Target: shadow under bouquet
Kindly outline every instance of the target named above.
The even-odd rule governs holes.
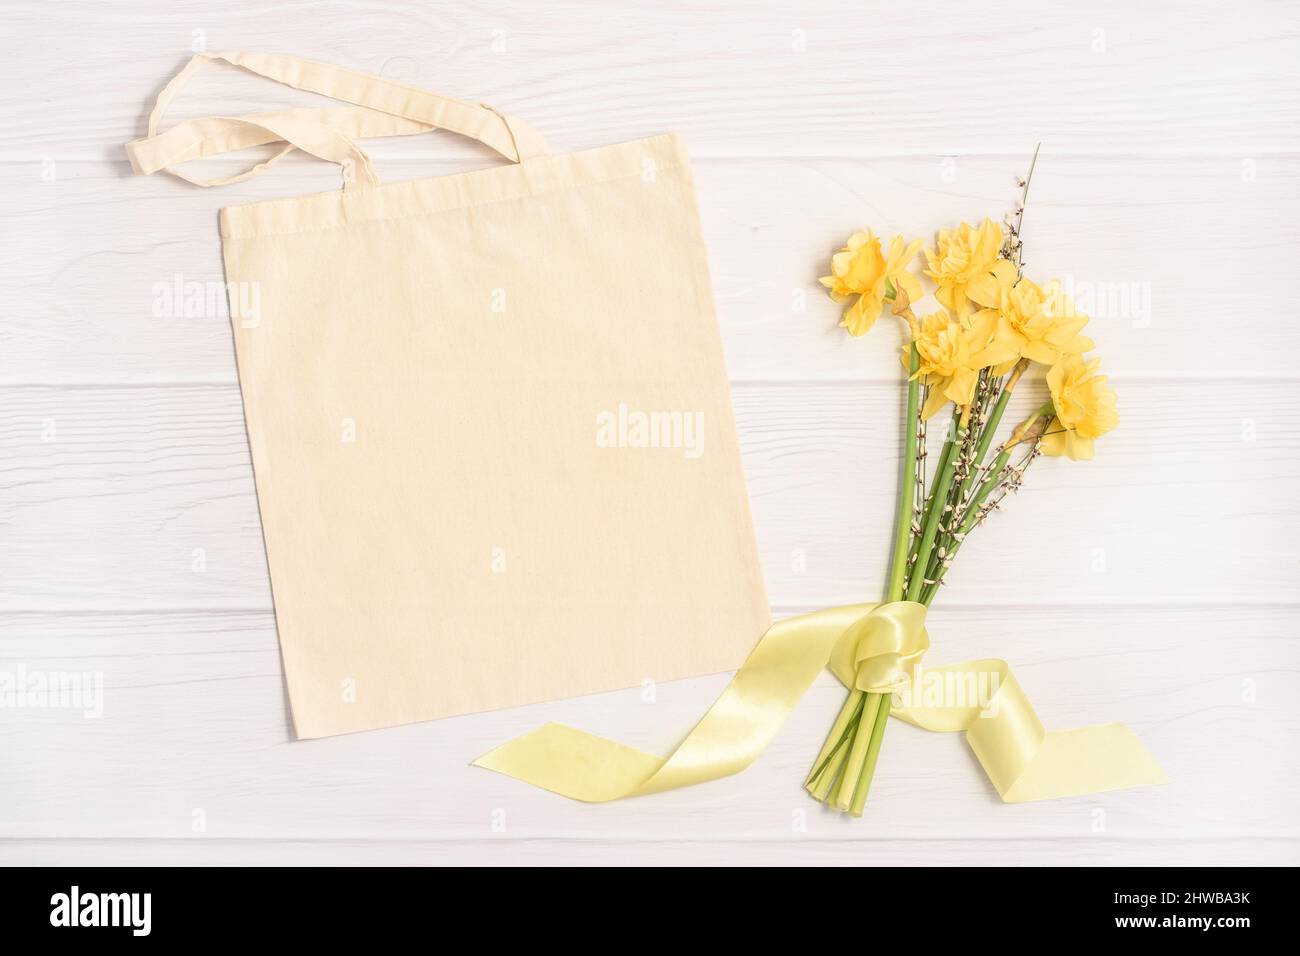
[[[853,234],[831,260],[831,274],[820,280],[837,300],[849,302],[840,324],[854,337],[866,335],[886,309],[904,322],[911,337],[902,354],[907,394],[898,510],[883,602],[913,602],[930,607],[966,538],[1021,485],[1027,468],[1041,455],[1092,459],[1095,440],[1118,425],[1117,399],[1099,370],[1099,359],[1087,357],[1095,344],[1082,333],[1088,321],[1054,281],[1041,285],[1025,275],[1020,238],[1032,164],[1015,211],[1001,224],[988,220],[941,231],[933,248],[924,248],[925,274],[939,308],[919,316],[914,312],[924,295],[921,278],[910,269],[924,243],[895,236],[886,248],[871,230]],[[806,788],[817,799],[856,816],[863,812],[892,704],[892,695],[851,688],[806,781]],[[1033,364],[1045,367],[1046,399],[1012,428],[1002,423],[1013,393]],[[950,413],[936,464],[928,465],[929,430],[944,409]]]

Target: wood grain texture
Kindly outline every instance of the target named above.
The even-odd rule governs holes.
[[[0,15],[0,211],[8,240],[0,272],[0,670],[91,673],[103,681],[102,717],[70,709],[0,709],[0,863],[744,863],[1295,864],[1300,858],[1294,795],[1300,782],[1300,587],[1297,583],[1300,325],[1287,316],[1300,204],[1300,14],[1293,3],[1010,4],[668,3],[228,3],[75,3],[9,3]],[[832,248],[860,226],[925,235],[955,219],[1003,215],[1034,141],[1045,143],[1025,222],[1033,274],[1064,279],[1095,318],[1090,329],[1120,394],[1123,422],[1093,463],[1036,462],[1023,492],[970,540],[933,615],[936,660],[1005,656],[1050,728],[1125,720],[1171,775],[1168,787],[1015,806],[1001,805],[961,740],[897,726],[883,751],[868,817],[855,823],[817,809],[797,786],[843,694],[824,674],[761,761],[740,777],[605,807],[573,804],[466,765],[477,753],[547,720],[561,720],[653,750],[670,749],[726,683],[725,674],[323,741],[292,742],[224,302],[169,315],[162,287],[222,281],[215,212],[220,206],[338,188],[335,170],[295,157],[251,183],[202,192],[165,177],[131,177],[121,144],[141,135],[149,102],[197,41],[212,49],[280,50],[337,62],[517,112],[567,151],[678,129],[691,147],[761,554],[777,615],[877,595],[894,501],[901,409],[894,330],[849,342],[816,281]],[[368,143],[386,181],[447,174],[494,163],[485,151],[445,133]],[[309,100],[227,68],[212,68],[178,102],[174,117],[246,112]]]
[[[1213,383],[1213,405],[1194,417],[1187,411],[1205,402],[1206,384],[1133,383],[1122,388],[1123,427],[1107,438],[1102,459],[1088,464],[1041,458],[1027,473],[1026,488],[971,536],[943,596],[943,603],[1247,602],[1296,598],[1291,542],[1300,536],[1300,514],[1290,496],[1261,492],[1294,483],[1300,471],[1300,395],[1291,383]],[[270,599],[238,387],[197,385],[166,387],[0,387],[0,443],[6,465],[0,480],[0,516],[11,534],[0,556],[0,609],[270,608]],[[770,599],[777,605],[848,603],[875,593],[885,572],[898,469],[901,390],[891,383],[737,383],[733,397]],[[1042,383],[1027,383],[1009,413],[1013,420],[1044,399]]]
[[[1242,374],[1295,381],[1300,323],[1270,322],[1270,349],[1260,350],[1248,324],[1275,309],[1275,291],[1300,240],[1300,163],[1290,157],[1264,159],[1249,168],[1228,159],[1179,160],[1173,176],[1169,159],[1081,159],[1060,155],[1049,142],[1036,175],[1025,231],[1030,274],[1060,280],[1087,313],[1107,371],[1121,379],[1202,380]],[[22,266],[0,270],[0,315],[5,316],[5,349],[0,354],[0,383],[234,383],[235,369],[225,302],[220,296],[194,296],[198,314],[183,314],[169,298],[178,281],[214,287],[224,281],[219,246],[213,239],[218,208],[337,187],[338,173],[328,164],[290,158],[263,177],[222,189],[200,190],[165,175],[130,179],[124,161],[57,163],[48,183],[38,162],[0,166],[0,207],[24,242]],[[998,217],[1011,209],[1027,156],[987,158],[965,156],[910,159],[702,159],[695,173],[730,372],[736,381],[896,381],[898,365],[887,323],[869,340],[852,340],[836,327],[840,312],[817,281],[829,255],[848,233],[865,226],[926,236],[960,218]],[[492,159],[380,161],[380,175],[391,182],[493,165]],[[1188,273],[1198,262],[1213,262],[1213,282]],[[212,174],[236,172],[243,164],[211,160]]]
[[[932,621],[947,660],[995,653],[1009,658],[1049,728],[1123,719],[1143,737],[1174,780],[1166,787],[1015,806],[1001,804],[961,740],[898,725],[882,757],[880,786],[873,790],[873,827],[861,827],[810,803],[794,785],[808,759],[808,744],[834,715],[844,693],[832,677],[822,676],[771,748],[746,774],[692,789],[598,807],[570,803],[465,765],[502,738],[557,719],[656,751],[670,747],[721,689],[725,674],[630,690],[319,741],[290,742],[272,616],[261,612],[17,613],[0,615],[0,646],[5,660],[45,671],[88,670],[103,674],[103,716],[94,719],[72,710],[31,711],[0,726],[7,759],[0,776],[7,798],[0,838],[166,838],[384,840],[392,839],[467,840],[492,838],[494,823],[520,839],[750,840],[980,840],[1099,836],[1107,839],[1300,838],[1286,781],[1300,769],[1291,740],[1300,728],[1300,679],[1292,663],[1295,608],[937,608]],[[1186,740],[1215,740],[1213,757]],[[195,810],[203,813],[204,832],[191,833]]]
[[[706,154],[791,156],[1020,151],[1040,137],[1075,155],[1211,154],[1235,157],[1295,150],[1300,141],[1292,110],[1300,84],[1300,13],[1286,0],[1254,2],[1235,13],[1207,0],[1142,6],[1111,0],[1080,7],[1068,4],[904,6],[819,0],[795,4],[715,2],[526,4],[325,2],[285,9],[244,2],[221,4],[186,0],[167,4],[21,3],[9,8],[6,53],[17,82],[5,85],[3,139],[22,158],[99,158],[140,133],[144,105],[197,40],[210,49],[288,51],[385,75],[525,115],[565,150],[634,138],[653,130],[680,129]],[[269,95],[264,81],[208,77],[196,79],[195,94],[218,93],[203,112],[236,115],[263,107]]]
[[[770,840],[698,841],[677,838],[654,843],[629,840],[520,840],[504,834],[495,839],[468,841],[390,841],[263,840],[243,841],[188,839],[156,840],[17,840],[0,843],[0,852],[15,865],[112,866],[128,855],[140,865],[273,866],[379,866],[401,860],[404,865],[443,866],[554,866],[559,859],[571,865],[610,866],[697,866],[710,863],[735,866],[835,866],[858,865],[934,866],[1116,866],[1239,865],[1243,852],[1260,865],[1292,865],[1300,848],[1295,840],[1267,839],[1152,841],[1115,841],[1102,837],[988,841],[862,840],[848,845],[827,841]]]

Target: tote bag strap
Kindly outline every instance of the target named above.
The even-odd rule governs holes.
[[[163,88],[148,119],[148,136],[126,145],[134,171],[147,174],[162,170],[199,186],[214,186],[246,180],[268,168],[295,148],[343,166],[345,189],[377,185],[378,179],[368,155],[355,144],[354,138],[410,134],[442,128],[476,139],[515,163],[550,153],[541,135],[528,124],[483,105],[474,105],[348,69],[283,54],[237,53],[199,53]],[[204,64],[218,59],[288,86],[356,104],[345,108],[300,108],[236,117],[213,117],[183,122],[163,133],[156,132],[163,112],[190,75]],[[274,141],[286,143],[273,157],[238,174],[220,179],[198,180],[175,169],[176,163]]]

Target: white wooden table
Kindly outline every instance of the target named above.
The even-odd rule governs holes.
[[[68,709],[0,708],[0,862],[409,863],[1300,863],[1300,612],[1296,543],[1300,538],[1300,323],[1295,314],[1296,247],[1300,241],[1300,10],[1293,2],[1028,4],[593,4],[329,2],[275,5],[224,2],[20,4],[0,12],[0,327],[0,670],[101,673],[103,716]],[[678,129],[692,150],[767,585],[776,615],[878,596],[895,496],[900,404],[895,332],[848,342],[816,280],[834,246],[857,227],[925,234],[954,221],[1007,212],[1035,141],[1044,143],[1024,225],[1030,272],[1071,282],[1121,398],[1123,423],[1088,464],[1041,460],[1007,511],[970,540],[931,619],[941,657],[1005,656],[1051,727],[1126,720],[1173,778],[1167,787],[1016,806],[1001,805],[961,739],[892,726],[866,818],[853,822],[813,805],[798,785],[842,697],[825,675],[750,771],[713,784],[609,806],[577,805],[466,765],[484,749],[550,718],[656,750],[671,747],[725,684],[725,674],[624,692],[321,741],[292,742],[225,306],[194,317],[155,315],[158,283],[222,281],[215,212],[222,205],[337,187],[334,168],[295,157],[253,182],[203,192],[166,177],[132,177],[121,144],[142,134],[148,104],[193,48],[282,50],[372,71],[521,114],[567,151]],[[487,151],[445,134],[371,143],[381,175],[392,181],[491,165]],[[200,74],[174,115],[237,114],[310,100],[225,67]]]

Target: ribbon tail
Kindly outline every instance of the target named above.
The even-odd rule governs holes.
[[[1034,758],[1021,775],[1001,796],[1005,802],[1014,803],[1073,796],[1168,783],[1168,778],[1154,758],[1133,732],[1122,722],[1070,730],[1048,732]]]
[[[908,693],[921,702],[930,691],[946,699],[943,706],[897,706],[893,714],[924,729],[937,732],[965,732],[966,739],[1003,801],[1013,803],[1050,799],[1167,783],[1168,778],[1141,741],[1123,724],[1116,723],[1063,731],[1046,731],[1007,663],[997,659],[985,659],[925,669]]]
[[[777,622],[771,626],[712,707],[670,756],[663,758],[560,724],[550,724],[503,744],[474,761],[474,765],[498,772],[573,799],[598,803],[701,783],[737,773],[750,765],[777,734],[796,703],[826,665],[835,645],[852,624],[877,606],[868,604],[831,608]]]
[[[498,772],[572,799],[593,803],[607,802],[637,793],[665,763],[664,759],[559,723],[548,723],[538,729],[507,742],[478,758],[472,765]]]

